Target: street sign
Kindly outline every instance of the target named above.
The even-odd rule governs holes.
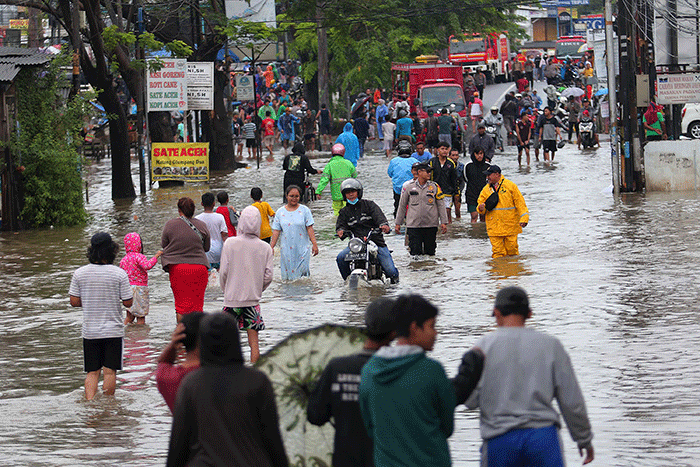
[[[148,72],[147,79],[147,111],[183,111],[188,110],[187,99],[187,61],[184,59],[178,59],[162,58],[163,66],[158,72]]]
[[[237,99],[240,101],[254,101],[254,96],[253,77],[250,75],[244,74],[240,74],[236,76],[236,83]]]
[[[188,110],[213,110],[214,106],[213,86],[214,82],[213,70],[213,62],[187,62],[187,92]]]
[[[696,103],[700,102],[700,73],[676,73],[672,74],[657,74],[657,103],[662,105],[671,104],[677,104]]]
[[[153,181],[170,180],[197,181],[209,181],[209,143],[152,143],[151,162]]]

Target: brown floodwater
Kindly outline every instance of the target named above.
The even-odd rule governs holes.
[[[361,325],[364,306],[378,296],[414,292],[423,294],[440,306],[438,342],[432,354],[454,376],[461,354],[495,326],[490,313],[496,292],[506,285],[519,285],[529,292],[534,315],[529,325],[559,337],[569,352],[588,405],[595,436],[596,466],[700,466],[699,377],[695,367],[700,348],[699,281],[700,200],[695,192],[610,195],[610,166],[608,149],[580,152],[570,145],[558,153],[554,164],[518,168],[515,153],[497,154],[494,160],[522,190],[530,211],[530,223],[520,237],[520,257],[492,260],[484,225],[456,220],[439,239],[435,258],[410,258],[402,237],[391,234],[386,239],[401,275],[401,283],[348,290],[336,269],[335,256],[345,244],[334,238],[334,223],[329,197],[311,204],[321,253],[311,261],[312,276],[289,284],[276,279],[263,296],[261,306],[267,329],[259,334],[263,352],[292,332],[327,322]],[[151,307],[146,326],[129,326],[126,331],[124,371],[119,372],[116,396],[84,401],[81,338],[82,311],[69,307],[67,292],[72,272],[87,261],[84,254],[91,234],[106,230],[121,244],[124,233],[140,232],[148,255],[158,250],[163,223],[176,215],[176,199],[187,194],[198,202],[202,191],[227,189],[237,209],[248,205],[250,187],[260,186],[274,210],[280,206],[282,183],[280,154],[275,162],[230,173],[213,174],[210,183],[152,190],[132,202],[111,201],[109,159],[89,166],[90,220],[86,226],[0,234],[0,273],[3,285],[0,327],[0,410],[4,419],[0,426],[0,457],[6,466],[156,466],[165,462],[171,418],[154,382],[155,361],[174,328],[173,298],[166,275],[158,265],[150,273]],[[393,204],[386,158],[379,152],[368,154],[357,166],[365,197],[376,201],[390,216]],[[454,466],[477,465],[479,445],[478,412],[457,408],[455,432],[450,441]],[[218,290],[207,291],[205,311],[218,311],[223,303]],[[570,465],[580,463],[575,445],[566,431],[562,432]],[[312,160],[321,169],[327,159]],[[274,274],[279,277],[278,252]]]

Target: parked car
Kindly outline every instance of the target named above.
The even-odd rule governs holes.
[[[681,133],[693,139],[700,139],[700,103],[689,103],[684,106],[682,112]]]

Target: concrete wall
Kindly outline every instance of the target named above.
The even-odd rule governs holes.
[[[692,191],[700,189],[700,140],[691,140],[689,141],[652,141],[647,143],[644,149],[646,191]]]

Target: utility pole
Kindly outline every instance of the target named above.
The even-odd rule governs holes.
[[[613,183],[613,190],[615,195],[619,195],[620,191],[620,172],[618,150],[618,111],[617,107],[615,63],[614,58],[616,54],[614,49],[612,11],[612,7],[611,0],[605,0],[605,18],[606,40],[607,75],[608,85],[608,93],[610,117],[611,156]]]
[[[630,0],[621,0],[618,4],[618,29],[620,52],[620,84],[621,120],[624,128],[623,139],[623,159],[624,165],[622,169],[622,186],[625,191],[634,191],[634,159],[635,147],[634,140],[636,133],[637,112],[636,103],[636,56],[634,44],[636,43],[636,27],[633,22]]]

